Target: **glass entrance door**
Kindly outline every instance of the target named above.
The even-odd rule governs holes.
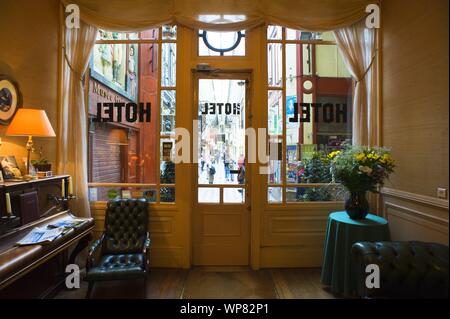
[[[248,125],[248,117],[249,113],[247,100],[249,79],[247,74],[218,74],[212,75],[197,75],[197,85],[198,162],[196,172],[197,179],[196,196],[196,206],[194,210],[193,228],[194,234],[193,260],[195,265],[249,265],[249,210],[248,185],[247,180],[250,172],[246,159],[247,150],[245,130]]]

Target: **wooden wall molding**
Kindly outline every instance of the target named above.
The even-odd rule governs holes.
[[[449,210],[449,201],[442,199],[429,196],[409,192],[391,188],[383,187],[380,192],[383,196],[390,196],[402,199],[429,206]]]
[[[447,227],[447,233],[448,229],[449,221],[434,215],[425,213],[418,210],[400,205],[395,204],[385,200],[384,205],[385,216],[389,218],[389,215],[394,215],[403,219],[423,225],[423,221],[427,221],[432,223],[436,225]],[[399,215],[396,211],[402,212],[409,217],[404,217]],[[432,225],[428,227],[436,228]],[[411,218],[408,216],[417,217],[415,218]],[[418,221],[417,218],[423,219]]]
[[[413,240],[444,243],[448,245],[449,215],[448,212],[448,201],[432,197],[384,187],[381,191],[381,206],[384,218],[388,218],[392,239],[406,241]]]

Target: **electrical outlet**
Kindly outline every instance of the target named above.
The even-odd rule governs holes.
[[[447,189],[443,188],[437,188],[437,196],[438,198],[447,199]]]

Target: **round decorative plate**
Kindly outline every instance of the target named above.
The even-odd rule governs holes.
[[[6,125],[10,123],[19,105],[20,99],[20,94],[17,85],[11,80],[3,76],[0,76],[0,124]]]

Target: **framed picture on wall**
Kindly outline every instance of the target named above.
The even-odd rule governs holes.
[[[0,156],[0,161],[1,169],[3,174],[3,178],[6,180],[21,180],[22,175],[17,163],[15,156]]]
[[[21,103],[21,95],[17,84],[10,78],[4,75],[0,75],[0,124],[7,125],[9,124]]]

